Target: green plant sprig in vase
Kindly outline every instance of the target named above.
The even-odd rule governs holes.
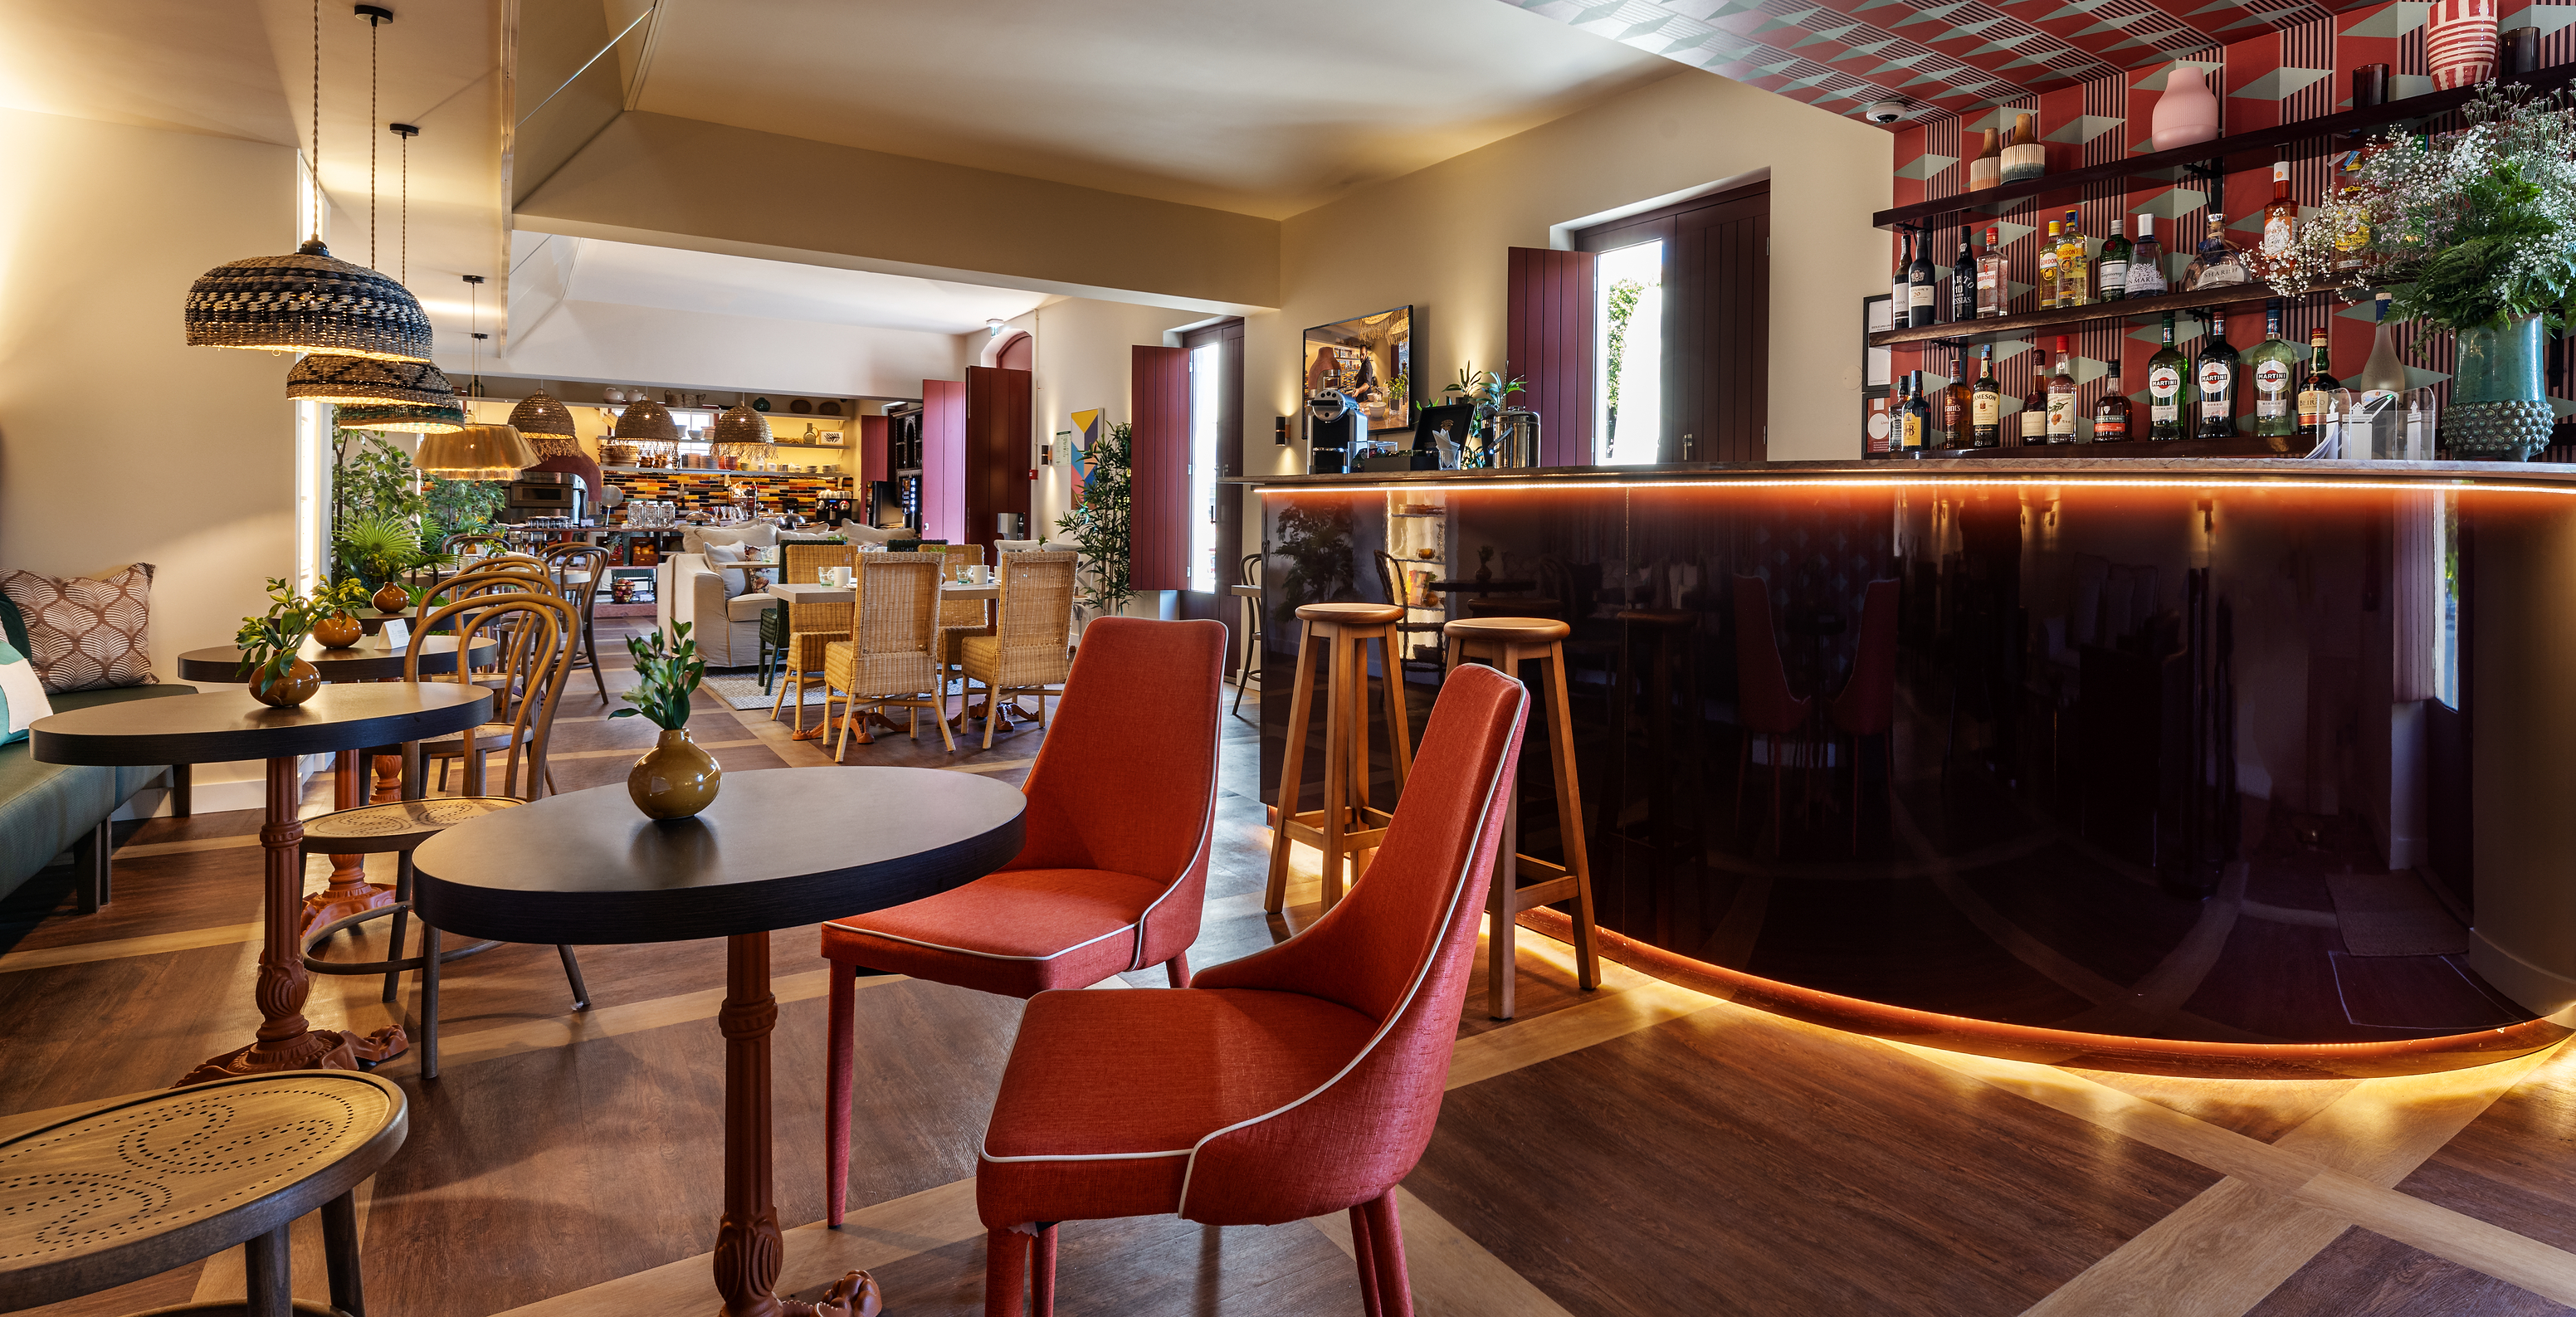
[[[691,623],[674,623],[668,640],[661,630],[628,641],[638,681],[620,697],[631,707],[613,711],[610,718],[642,716],[662,729],[656,745],[638,760],[627,778],[630,796],[642,813],[659,821],[692,817],[713,803],[720,788],[722,770],[710,754],[693,742],[686,730],[693,695],[703,681],[705,666],[690,635]]]
[[[243,657],[236,674],[255,699],[275,707],[293,707],[310,698],[320,685],[319,671],[297,654],[319,621],[345,615],[352,606],[363,606],[367,594],[354,581],[326,585],[305,596],[294,592],[285,578],[268,578],[267,585],[271,606],[264,615],[245,617],[234,640]]]

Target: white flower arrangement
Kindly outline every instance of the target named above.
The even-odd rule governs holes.
[[[2330,286],[2345,300],[2360,300],[2383,288],[2391,295],[2391,320],[2421,320],[2456,331],[2543,313],[2566,325],[2565,301],[2576,284],[2576,112],[2560,93],[2534,98],[2527,87],[2486,84],[2462,110],[2463,129],[2438,135],[2401,134],[2380,139],[2361,150],[2352,188],[2327,196],[2287,251],[2261,270],[2267,284],[2286,297]]]

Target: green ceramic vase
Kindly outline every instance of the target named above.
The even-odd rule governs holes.
[[[2462,329],[2456,332],[2457,359],[2449,403],[2439,420],[2440,437],[2454,459],[2528,461],[2546,447],[2555,419],[2543,386],[2544,344],[2540,317],[2533,314],[2494,325]]]
[[[655,746],[643,755],[630,771],[628,783],[631,798],[645,816],[659,820],[693,817],[714,802],[720,789],[722,770],[710,754],[694,743],[685,729],[663,729]]]

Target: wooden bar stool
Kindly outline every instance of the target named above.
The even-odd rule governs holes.
[[[1329,910],[1344,894],[1343,864],[1349,856],[1353,883],[1366,869],[1359,856],[1377,849],[1392,812],[1373,808],[1369,799],[1368,675],[1365,645],[1373,640],[1381,644],[1394,777],[1399,794],[1411,769],[1411,744],[1402,686],[1397,626],[1405,610],[1392,604],[1326,603],[1302,605],[1295,611],[1301,627],[1297,666],[1286,730],[1286,749],[1273,818],[1274,834],[1264,909],[1277,914],[1284,906],[1290,844],[1301,840],[1320,849],[1324,907]],[[1324,798],[1320,810],[1299,810],[1318,646],[1329,646],[1324,700],[1327,708]]]
[[[1536,702],[1545,712],[1557,803],[1558,829],[1567,863],[1560,865],[1519,853],[1518,789],[1508,804],[1503,842],[1489,891],[1488,1013],[1499,1020],[1512,1018],[1515,1010],[1517,913],[1571,898],[1580,986],[1587,991],[1599,986],[1591,878],[1570,719],[1562,644],[1571,629],[1564,621],[1542,618],[1479,617],[1448,622],[1445,627],[1450,668],[1466,661],[1483,661],[1517,680],[1522,662],[1536,661],[1544,665]],[[1522,886],[1522,877],[1538,880]]]

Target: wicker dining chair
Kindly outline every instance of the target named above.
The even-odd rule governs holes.
[[[1002,556],[999,572],[998,619],[990,635],[967,635],[962,640],[961,660],[965,681],[985,687],[983,748],[990,748],[994,733],[1019,694],[1036,694],[1038,701],[1037,725],[1045,729],[1047,696],[1060,694],[1071,665],[1070,624],[1077,554],[1017,551]]]
[[[860,556],[849,637],[825,645],[825,723],[828,727],[834,698],[844,700],[844,715],[832,758],[840,761],[856,725],[860,744],[874,743],[864,726],[865,713],[895,706],[913,709],[909,733],[917,739],[920,711],[931,710],[947,749],[954,750],[954,740],[944,714],[944,677],[937,654],[941,638],[936,618],[943,554],[872,553]]]
[[[795,740],[822,737],[829,724],[828,712],[822,724],[809,734],[801,723],[807,688],[823,683],[825,648],[835,640],[846,640],[852,632],[853,605],[848,602],[808,602],[787,605],[785,639],[779,655],[781,667],[771,717],[776,722],[792,691],[795,704],[790,726]],[[782,568],[786,584],[819,583],[822,568],[855,565],[859,556],[852,545],[814,544],[789,544],[782,546]]]
[[[966,637],[993,635],[992,602],[978,599],[950,600],[942,597],[938,610],[939,641],[937,651],[941,664],[943,701],[950,681],[962,682],[962,642]],[[943,581],[954,581],[959,567],[982,565],[986,551],[981,544],[940,545],[936,551],[943,555]],[[960,731],[964,714],[961,688]]]
[[[552,787],[546,761],[551,729],[571,668],[567,634],[578,617],[572,605],[549,594],[525,591],[475,596],[437,609],[427,621],[455,625],[461,650],[492,634],[500,640],[501,688],[495,692],[495,718],[471,735],[492,743],[469,758],[463,796],[421,799],[421,743],[405,746],[405,799],[344,810],[306,820],[301,844],[306,853],[350,854],[391,853],[398,855],[394,903],[314,927],[302,939],[303,963],[309,972],[336,975],[384,975],[383,1001],[392,1001],[401,972],[420,972],[419,1054],[422,1078],[438,1077],[437,1024],[440,967],[499,945],[495,940],[444,951],[438,931],[424,922],[422,950],[411,958],[403,955],[414,885],[413,850],[446,827],[539,798]],[[312,954],[315,948],[343,929],[387,916],[394,921],[386,960],[360,963],[330,962]],[[589,1005],[585,983],[571,946],[557,947],[578,1011]],[[405,659],[405,680],[420,682],[419,655],[432,626],[416,629]],[[508,752],[497,792],[490,791],[485,753],[506,746]],[[474,681],[461,665],[452,676],[426,680]]]

